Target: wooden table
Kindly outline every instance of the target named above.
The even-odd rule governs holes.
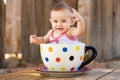
[[[46,75],[40,74],[40,72],[33,69],[30,70],[26,70],[17,72],[11,73],[5,75],[1,75],[0,78],[0,80],[120,80],[120,70],[118,69],[93,69],[84,73],[85,74],[81,74],[76,76],[70,77],[65,77],[67,78],[63,77],[64,78],[60,77],[62,78],[58,77],[60,78],[47,76]]]

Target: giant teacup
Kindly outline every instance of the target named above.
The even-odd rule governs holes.
[[[96,58],[97,53],[95,48],[91,46],[85,46],[85,43],[78,43],[76,44],[40,44],[40,50],[43,63],[46,67],[47,67],[48,71],[76,71],[88,64]],[[93,51],[92,52],[92,55],[88,60],[84,61],[85,53],[89,50]]]

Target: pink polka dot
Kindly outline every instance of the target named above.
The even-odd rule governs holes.
[[[74,71],[75,68],[73,67],[69,70]]]

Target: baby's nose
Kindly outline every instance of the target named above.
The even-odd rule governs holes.
[[[61,22],[58,22],[57,25],[61,25]]]

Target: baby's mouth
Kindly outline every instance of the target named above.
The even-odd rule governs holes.
[[[63,30],[63,28],[57,28],[57,30]]]

